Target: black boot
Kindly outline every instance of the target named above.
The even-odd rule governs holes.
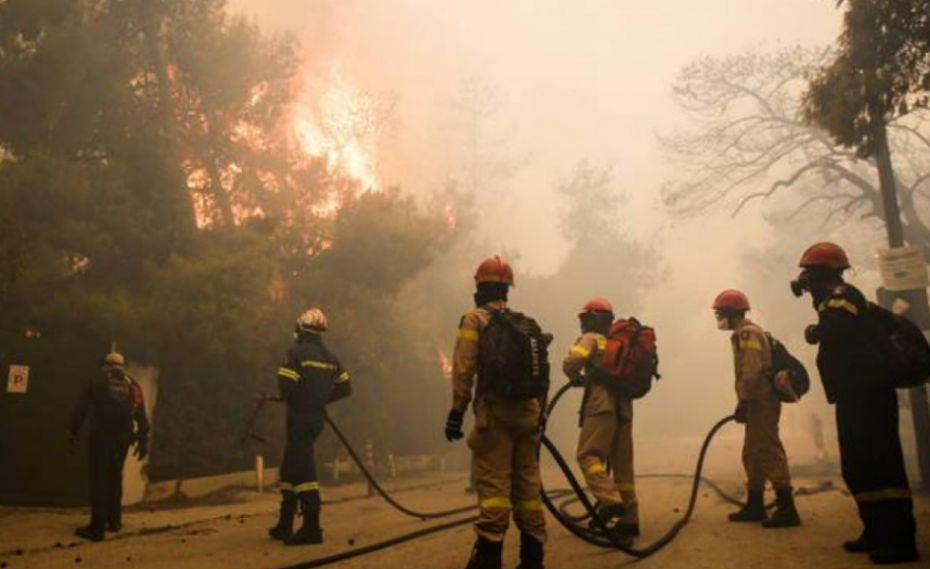
[[[772,529],[775,528],[796,527],[801,525],[801,521],[793,500],[793,489],[789,486],[776,488],[776,510],[770,518],[762,522],[763,527]]]
[[[295,533],[284,540],[286,545],[313,545],[323,543],[323,533],[320,527],[320,499],[319,492],[314,491],[310,492],[302,493],[299,497],[303,520],[301,528]]]
[[[739,511],[732,513],[728,516],[729,520],[733,522],[762,522],[767,518],[763,501],[763,491],[749,491],[747,503]]]
[[[94,528],[92,525],[88,525],[77,528],[74,532],[75,535],[84,539],[94,542],[102,542],[105,538],[105,533],[103,529]]]
[[[521,536],[520,553],[520,561],[516,569],[544,569],[543,561],[544,559],[544,551],[542,543],[528,534],[522,532]]]
[[[297,506],[297,499],[294,493],[290,491],[282,491],[282,500],[280,506],[278,522],[273,528],[269,529],[269,536],[276,540],[285,540],[291,537],[293,533],[294,518],[296,514]]]
[[[875,503],[857,503],[860,518],[862,521],[864,528],[858,539],[844,542],[842,547],[847,553],[860,554],[864,554],[871,553],[877,546],[879,535],[876,516]]]
[[[502,565],[502,554],[503,542],[493,542],[479,536],[474,546],[466,569],[501,569]]]
[[[916,532],[916,524],[913,514],[913,504],[911,500],[887,500],[876,503],[876,515],[877,537],[874,549],[869,554],[870,560],[875,564],[883,565],[915,562],[920,559],[915,540]]]
[[[848,553],[860,554],[871,553],[875,548],[874,540],[869,537],[865,531],[864,531],[858,539],[847,541],[843,543],[843,549]]]

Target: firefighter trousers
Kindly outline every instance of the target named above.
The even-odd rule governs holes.
[[[618,523],[638,525],[638,502],[636,496],[634,466],[634,454],[632,430],[633,420],[622,418],[614,410],[591,415],[584,416],[578,444],[577,459],[589,488],[597,500],[599,504],[610,505],[622,503],[627,506],[626,512]],[[608,474],[608,466],[612,472]]]
[[[474,527],[480,538],[493,542],[502,542],[508,528],[511,515],[520,531],[545,544],[547,538],[541,493],[538,451],[541,435],[539,426],[540,404],[536,400],[512,402],[490,402],[479,400],[475,406],[476,419],[475,426],[468,438],[468,444],[473,453],[479,506],[479,518]]]
[[[129,436],[118,437],[107,433],[92,433],[89,442],[89,466],[91,497],[91,530],[103,533],[107,525],[115,527],[121,526],[123,475],[124,465],[130,444]]]
[[[776,399],[751,400],[748,409],[742,457],[744,467],[748,481],[747,486],[749,491],[764,492],[766,480],[770,481],[774,488],[791,487],[791,479],[785,450],[780,439],[779,428],[781,402]]]
[[[872,389],[868,392],[844,398],[836,403],[836,417],[843,478],[857,505],[859,514],[864,526],[863,536],[876,544],[879,549],[912,549],[915,545],[916,522],[913,513],[913,502],[906,473],[899,431],[899,412],[897,394],[892,387]]]
[[[280,471],[280,489],[284,492],[294,492],[298,497],[307,493],[319,493],[320,488],[315,461],[315,443],[324,426],[324,417],[322,413],[313,412],[305,414],[289,414],[287,420],[287,436],[282,464]]]

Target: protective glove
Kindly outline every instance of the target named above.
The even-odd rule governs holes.
[[[739,401],[735,409],[733,414],[736,422],[740,424],[744,424],[747,422],[749,407],[749,401]]]
[[[140,461],[144,460],[148,453],[148,444],[146,440],[139,440],[136,444],[134,452],[134,456]]]
[[[463,438],[464,434],[462,430],[464,416],[463,412],[453,409],[449,412],[445,428],[445,436],[448,441],[452,442]]]
[[[806,342],[811,345],[815,345],[819,343],[820,337],[818,325],[813,324],[806,326],[804,334]]]

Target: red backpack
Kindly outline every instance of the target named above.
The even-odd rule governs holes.
[[[612,324],[601,360],[600,370],[603,377],[602,382],[614,394],[619,397],[633,399],[641,398],[651,390],[653,377],[657,380],[661,377],[658,371],[658,358],[656,346],[656,337],[654,329],[643,325],[635,318],[619,319]]]

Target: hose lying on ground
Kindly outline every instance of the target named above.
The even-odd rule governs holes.
[[[438,519],[455,515],[474,510],[478,507],[474,504],[444,511],[434,512],[418,512],[402,505],[386,492],[363,463],[361,459],[338,427],[327,414],[324,419],[339,439],[370,484],[390,505],[403,514],[423,520]]]
[[[715,484],[702,476],[703,466],[710,443],[718,431],[735,417],[729,416],[717,422],[706,436],[702,445],[694,475],[669,475],[692,479],[692,487],[687,509],[684,514],[662,537],[645,547],[633,547],[628,539],[618,537],[609,531],[595,511],[582,486],[572,472],[570,466],[552,442],[546,436],[542,437],[542,446],[550,453],[571,486],[571,490],[549,491],[541,490],[541,498],[553,517],[571,533],[590,544],[599,547],[619,550],[638,558],[648,557],[668,545],[688,522],[695,508],[700,484],[707,483],[728,501],[739,505],[743,503],[727,494]],[[473,516],[422,529],[363,547],[289,566],[279,569],[311,569],[325,566],[369,554],[437,533],[472,523],[479,518]],[[333,420],[326,415],[325,419],[369,483],[390,505],[403,514],[423,520],[444,518],[474,510],[477,506],[473,505],[437,512],[418,512],[402,505],[387,493],[366,467],[357,453]],[[582,517],[569,516],[554,504],[553,500],[571,494],[583,505],[586,514]],[[566,385],[557,392],[548,406],[549,416],[571,385]],[[590,518],[596,529],[580,526],[578,521]]]

